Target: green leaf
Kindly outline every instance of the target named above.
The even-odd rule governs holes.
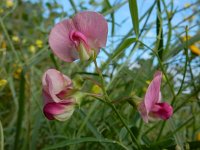
[[[3,150],[4,148],[4,138],[3,129],[1,121],[0,122],[0,149]]]
[[[130,12],[132,19],[132,21],[134,29],[136,36],[137,38],[139,35],[139,25],[138,14],[137,1],[135,0],[129,0],[129,6]]]
[[[112,5],[114,6],[108,9],[104,12],[102,12],[104,16],[108,15],[108,14],[112,13],[120,8],[128,2],[126,1],[125,1],[121,3],[116,5]]]
[[[24,108],[25,92],[25,77],[24,68],[23,71],[21,73],[20,81],[19,96],[19,102],[18,100],[19,106],[18,115],[16,129],[15,140],[14,147],[17,149],[19,141],[21,131],[22,127],[21,127],[22,125],[24,112]]]
[[[136,42],[136,38],[129,38],[127,39],[120,45],[119,46],[115,51],[111,57],[112,60],[123,52],[123,50],[124,50],[130,46],[133,42]]]
[[[119,46],[116,47],[118,47],[110,57],[108,61],[104,64],[103,64],[102,68],[106,67],[108,64],[118,56],[127,48],[134,42],[136,42],[136,38],[127,38],[129,39],[125,39]]]
[[[70,3],[75,12],[76,14],[77,12],[77,10],[76,5],[73,0],[69,0]]]
[[[162,22],[164,21],[162,21],[161,6],[160,1],[158,0],[157,3],[157,12],[156,27],[157,41],[157,45],[158,55],[160,58],[160,60],[162,60],[163,50],[164,50],[163,47],[163,32],[162,25],[163,27]]]
[[[85,138],[80,138],[68,140],[55,144],[52,146],[52,145],[45,148],[42,150],[48,150],[55,149],[68,146],[71,145],[72,145],[88,142],[94,142],[105,143],[109,143],[116,144],[120,146],[126,150],[128,150],[128,148],[124,145],[121,143],[120,142],[108,139],[98,139],[91,137],[83,137]]]
[[[56,69],[59,70],[59,67],[56,61],[53,53],[52,54],[51,52],[50,57]]]
[[[184,142],[183,138],[180,133],[179,134],[178,132],[174,134],[174,137],[177,144],[178,145],[181,147],[182,150],[184,146],[183,144]],[[172,133],[173,132],[176,130],[176,126],[174,122],[173,118],[170,118],[168,122],[169,124],[168,123],[170,130],[171,128]]]

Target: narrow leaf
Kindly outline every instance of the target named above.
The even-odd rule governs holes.
[[[52,145],[45,148],[43,150],[57,149],[58,148],[65,147],[69,145],[73,145],[87,142],[94,142],[105,143],[109,143],[116,144],[122,147],[123,149],[128,150],[128,148],[124,145],[121,143],[120,142],[108,139],[98,139],[91,137],[83,137],[85,138],[80,138],[68,140],[55,144],[52,146]]]
[[[104,64],[102,68],[106,67],[108,64],[118,56],[127,48],[134,42],[136,42],[136,38],[127,38],[129,39],[125,39],[124,42],[123,42],[118,46],[116,47],[118,47],[110,57],[108,61]]]
[[[135,0],[129,0],[129,7],[131,16],[134,29],[136,36],[137,38],[139,35],[139,27],[138,12],[137,1]]]
[[[1,121],[0,122],[0,149],[3,150],[4,150],[4,138],[3,129]]]
[[[22,123],[23,121],[24,107],[25,91],[25,82],[24,69],[21,73],[20,81],[19,96],[19,102],[18,100],[19,105],[18,114],[17,114],[18,116],[17,120],[16,131],[15,138],[14,147],[17,149],[19,141],[21,130]]]

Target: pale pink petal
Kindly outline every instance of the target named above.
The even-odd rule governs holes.
[[[72,82],[69,77],[68,77],[64,75],[58,71],[54,69],[48,69],[43,76],[42,82],[43,86],[43,90],[50,96],[52,101],[57,102],[61,101],[62,100],[58,95],[63,93],[64,91],[65,93],[66,94],[68,90],[72,89]],[[62,97],[64,97],[63,95]]]
[[[50,96],[54,102],[59,102],[61,99],[57,97],[56,93],[57,95],[57,93],[54,92],[54,89],[52,81],[50,79],[49,75],[46,75],[46,79],[48,90],[48,92],[47,92]]]
[[[98,51],[100,47],[105,47],[107,39],[108,27],[107,23],[103,16],[100,14],[95,12],[85,11],[86,12],[82,12],[75,15],[73,19],[74,24],[77,30],[86,36],[89,44],[90,48],[94,49]]]
[[[143,101],[139,104],[138,109],[138,110],[141,116],[146,123],[148,123],[148,116],[145,105],[144,106],[144,101]]]
[[[54,102],[51,96],[44,90],[42,90],[43,99],[44,101],[44,105],[46,105],[48,103]]]
[[[169,119],[172,115],[173,114],[173,110],[172,106],[165,102],[161,103],[156,103],[154,106],[154,107],[151,112],[153,116],[154,117],[155,117],[165,120]]]
[[[159,96],[159,98],[157,102],[159,102],[160,103],[162,99],[162,95],[160,91]]]
[[[51,31],[49,37],[49,44],[54,54],[58,56],[58,57],[64,61],[69,62],[71,62],[77,59],[78,59],[78,54],[73,41],[71,41],[69,36],[71,31],[76,29],[75,28],[74,25],[71,19],[67,19],[69,20],[65,20],[55,25]]]
[[[154,106],[156,102],[157,103],[159,101],[160,93],[160,88],[162,76],[162,73],[158,71],[158,72],[155,73],[154,78],[151,82],[149,86],[145,95],[144,102],[146,108],[147,114],[149,113]]]
[[[47,84],[50,84],[47,82],[51,82],[52,86],[51,84],[52,87],[51,87],[54,94],[56,94],[63,90],[65,88],[65,79],[61,73],[55,69],[48,69],[43,76],[42,83],[43,83],[43,87],[46,87],[43,89],[47,90],[48,88],[47,89]],[[67,80],[66,81],[69,82],[70,82],[70,79],[66,77]],[[47,78],[48,75],[48,80]]]
[[[69,119],[72,115],[74,111],[74,108],[72,107],[68,107],[68,108],[64,113],[60,114],[54,116],[55,119],[61,121],[65,121]]]

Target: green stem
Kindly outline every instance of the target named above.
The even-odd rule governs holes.
[[[165,121],[164,121],[161,126],[160,130],[157,137],[156,141],[158,141],[160,137],[162,134],[162,132],[166,123]]]
[[[177,96],[179,95],[182,90],[185,79],[186,74],[187,70],[188,58],[189,60],[188,53],[188,39],[187,41],[188,37],[187,30],[188,30],[186,26],[186,48],[184,48],[185,52],[186,61],[185,62],[184,69],[183,78],[181,82],[181,85],[179,89],[172,102],[170,103],[173,105]]]
[[[75,12],[76,13],[77,13],[77,9],[75,4],[73,0],[69,0],[70,3]]]
[[[158,62],[160,66],[161,70],[163,73],[166,79],[170,89],[173,96],[174,97],[175,97],[175,93],[173,89],[173,87],[170,82],[166,72],[164,69],[163,65],[157,53],[152,49],[148,46],[142,42],[138,40],[139,44],[140,43],[149,49],[155,54],[158,59]]]
[[[15,55],[18,61],[20,61],[19,57],[17,53],[11,40],[6,28],[2,19],[0,17],[0,24],[3,30],[6,37],[11,48],[11,49]]]
[[[4,140],[3,127],[1,121],[0,122],[0,149],[3,150],[4,150]]]
[[[158,55],[160,59],[161,61],[162,59],[164,47],[163,49],[163,35],[162,22],[161,7],[160,0],[157,0],[157,14],[156,25],[157,41],[157,47]]]
[[[112,104],[110,99],[107,93],[105,88],[105,84],[104,79],[102,73],[99,68],[97,64],[96,59],[94,59],[94,62],[96,70],[98,73],[100,77],[102,86],[101,87],[105,97],[105,99],[107,103],[112,109],[119,118],[121,122],[127,130],[129,133],[133,142],[137,145],[138,149],[142,149],[133,133],[132,132],[129,128],[127,124],[126,124],[124,120],[117,110],[115,106]]]

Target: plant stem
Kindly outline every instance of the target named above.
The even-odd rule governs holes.
[[[20,62],[20,59],[17,52],[16,51],[12,42],[9,35],[7,30],[1,17],[0,20],[0,24],[6,37],[11,48],[11,49],[19,62]]]
[[[119,118],[121,122],[127,130],[129,133],[133,142],[137,145],[138,149],[142,149],[136,138],[132,132],[129,128],[127,124],[126,124],[124,120],[120,114],[117,110],[115,106],[113,105],[115,104],[112,104],[110,99],[107,93],[105,88],[105,84],[104,79],[102,73],[99,68],[97,64],[96,59],[94,59],[94,62],[96,70],[99,75],[101,80],[101,85],[102,83],[101,87],[105,97],[105,99],[107,103],[112,109]]]

